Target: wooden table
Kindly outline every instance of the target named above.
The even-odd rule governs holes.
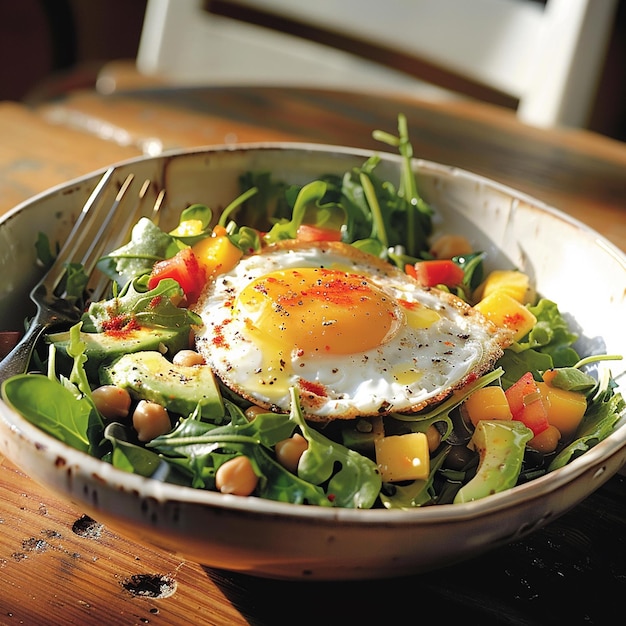
[[[479,624],[605,624],[620,607],[626,590],[626,479],[619,475],[570,512],[528,538],[445,570],[398,580],[336,583],[296,583],[265,580],[210,569],[120,537],[38,486],[6,459],[0,459],[0,624],[52,624],[111,625],[389,623],[406,615],[417,622],[432,614],[437,621]],[[0,213],[42,190],[116,161],[169,148],[265,140],[298,140],[385,149],[371,138],[372,129],[395,131],[398,111],[407,115],[416,156],[473,170],[518,188],[588,223],[621,248],[626,250],[626,145],[586,132],[531,129],[518,124],[512,113],[468,102],[417,102],[381,96],[296,89],[225,88],[164,89],[117,92],[108,96],[80,91],[32,110],[15,103],[0,103]]]

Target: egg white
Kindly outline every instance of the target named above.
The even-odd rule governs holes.
[[[298,387],[303,411],[312,420],[349,419],[361,416],[420,411],[430,404],[444,399],[454,390],[492,368],[511,338],[459,298],[435,289],[424,289],[402,271],[375,257],[346,244],[330,242],[300,244],[292,242],[283,242],[241,260],[233,270],[217,277],[208,287],[194,309],[204,320],[196,335],[197,347],[222,382],[240,396],[268,409],[287,412],[290,408],[290,386]],[[376,336],[376,324],[388,317],[393,318],[388,331],[377,345],[353,352],[338,345],[330,355],[323,347],[306,350],[299,348],[299,339],[284,341],[280,329],[261,329],[238,300],[246,287],[278,271],[292,272],[301,268],[322,268],[356,275],[374,291],[389,310],[370,322],[356,310],[358,328],[350,327],[352,342],[369,341],[369,332]],[[305,311],[296,323],[301,324],[303,341],[306,333],[315,332],[323,338],[324,328],[313,329]],[[335,305],[329,307],[329,318],[322,324],[333,325],[332,312]],[[295,323],[292,309],[289,324]]]

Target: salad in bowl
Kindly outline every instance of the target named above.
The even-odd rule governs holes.
[[[397,135],[376,131],[377,138],[400,154],[345,154],[336,162],[322,159],[293,178],[288,171],[302,166],[284,159],[275,168],[263,147],[225,168],[227,183],[218,203],[203,200],[206,190],[192,197],[214,161],[187,153],[168,162],[160,185],[167,189],[164,215],[139,218],[128,241],[99,260],[99,269],[112,283],[105,300],[91,301],[86,277],[76,267],[64,286],[67,296],[82,303],[84,312],[77,324],[44,335],[28,371],[2,383],[2,399],[7,411],[75,455],[81,474],[94,467],[118,485],[167,505],[179,497],[194,508],[203,506],[314,521],[370,522],[419,528],[421,516],[450,516],[456,523],[482,510],[524,507],[538,486],[554,475],[574,484],[581,473],[567,473],[621,431],[625,403],[612,369],[622,356],[587,334],[574,309],[547,288],[556,280],[542,268],[550,254],[524,250],[537,215],[576,229],[580,226],[487,180],[414,160],[405,119],[400,115]],[[56,242],[45,232],[38,239],[39,259],[53,258]],[[300,163],[323,149],[312,148],[296,154]],[[530,208],[519,231],[512,231],[516,218]],[[220,556],[219,566],[249,567]],[[97,499],[95,514],[110,515]],[[155,539],[169,546],[156,524]]]

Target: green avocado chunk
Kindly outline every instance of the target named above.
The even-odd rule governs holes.
[[[175,365],[166,359],[159,351],[143,351],[122,356],[100,370],[100,380],[102,384],[112,384],[126,389],[133,398],[147,400],[158,403],[174,413],[187,417],[199,407],[201,416],[215,422],[220,422],[224,415],[224,407],[223,400],[211,368],[205,365],[185,366]]]
[[[87,360],[85,368],[88,377],[97,377],[100,366],[117,358],[122,355],[141,351],[152,350],[172,354],[189,347],[189,328],[153,328],[143,327],[126,331],[122,334],[116,334],[104,332],[98,333],[80,333],[80,339],[86,344],[85,353]],[[70,332],[66,331],[47,335],[46,341],[55,345],[62,360],[67,360],[70,367],[72,360],[66,353],[70,342]]]
[[[516,420],[480,420],[470,441],[470,445],[479,453],[479,465],[476,475],[457,492],[454,503],[462,503],[480,499],[493,494],[512,488],[516,484],[521,468],[526,444],[533,436],[533,432],[520,421]]]

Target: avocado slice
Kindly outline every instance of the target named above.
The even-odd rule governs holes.
[[[189,328],[156,328],[143,327],[135,329],[128,330],[121,334],[103,332],[99,333],[92,333],[80,332],[80,339],[86,344],[85,353],[87,359],[85,370],[89,378],[97,378],[99,369],[102,364],[113,360],[125,354],[148,350],[152,350],[172,354],[189,347]],[[55,345],[60,356],[61,363],[71,366],[72,360],[67,353],[70,340],[70,330],[46,335],[46,341]]]
[[[511,488],[516,484],[520,471],[524,455],[526,444],[533,436],[533,432],[520,421],[516,420],[480,420],[477,425],[469,445],[478,451],[480,460],[476,475],[457,492],[453,503],[462,503],[480,499],[492,494]]]
[[[142,351],[122,356],[100,369],[100,380],[102,384],[112,384],[126,389],[133,398],[149,400],[162,405],[171,412],[187,417],[199,406],[201,416],[213,422],[221,422],[225,412],[221,394],[211,368],[205,365],[187,366],[174,365],[158,351]]]

